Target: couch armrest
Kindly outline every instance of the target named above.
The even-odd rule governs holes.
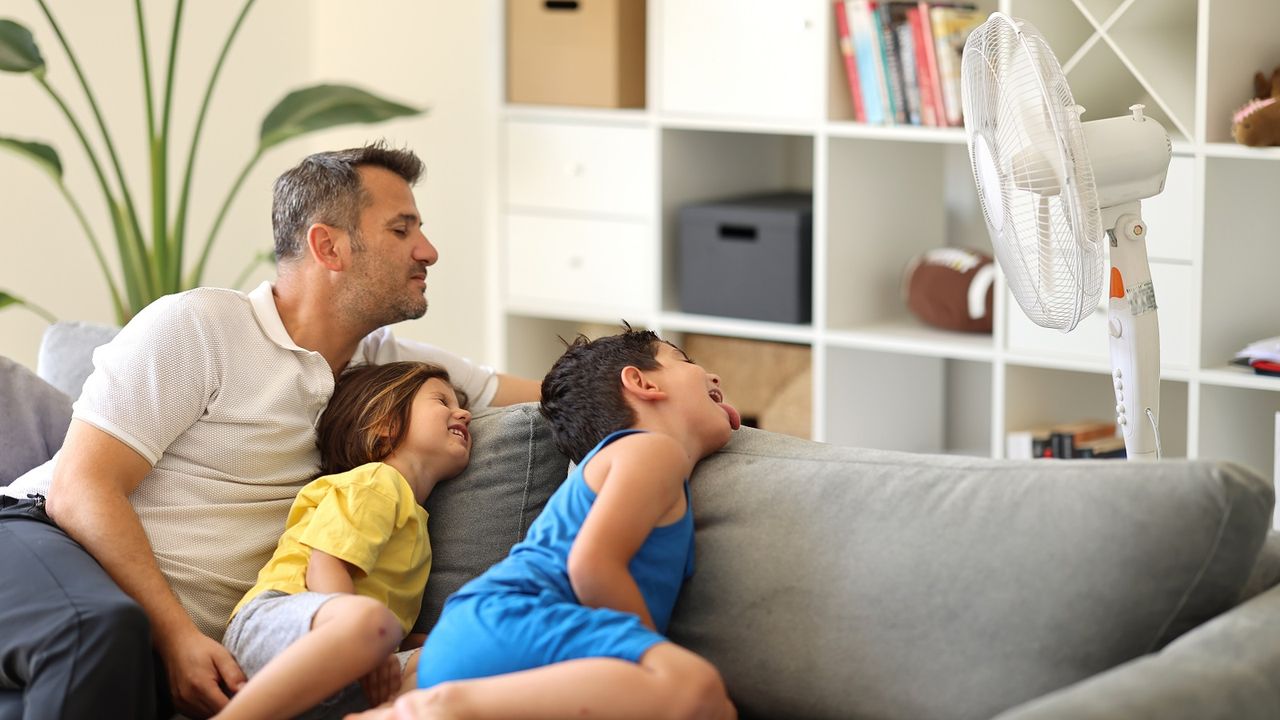
[[[1161,652],[1140,658],[1061,690],[1016,707],[998,716],[996,720],[1266,720],[1280,717],[1280,587],[1275,587],[1178,638]]]

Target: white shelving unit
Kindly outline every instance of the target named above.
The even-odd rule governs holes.
[[[999,285],[993,336],[939,332],[912,319],[899,296],[900,275],[910,257],[939,245],[990,248],[970,175],[963,130],[855,124],[828,0],[648,0],[648,109],[611,111],[506,105],[502,112],[497,286],[504,288],[496,322],[508,369],[540,377],[581,322],[616,323],[621,317],[677,340],[691,332],[807,345],[813,370],[813,435],[817,440],[894,449],[1002,456],[1006,431],[1108,414],[1114,408],[1102,314],[1067,336],[1031,325]],[[1175,151],[1165,193],[1144,203],[1161,322],[1163,443],[1166,456],[1227,458],[1272,474],[1280,381],[1226,366],[1233,353],[1250,341],[1280,333],[1275,303],[1280,250],[1275,188],[1280,187],[1280,149],[1244,149],[1230,140],[1230,116],[1251,94],[1253,73],[1280,64],[1280,2],[1265,0],[980,0],[982,11],[1001,10],[1030,21],[1047,35],[1089,120],[1121,114],[1138,101],[1169,130]],[[678,309],[676,210],[688,202],[777,189],[803,189],[814,195],[813,321],[807,326],[688,315]]]

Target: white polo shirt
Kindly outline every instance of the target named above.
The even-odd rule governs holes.
[[[73,416],[104,431],[133,448],[154,467],[129,497],[141,520],[160,568],[201,632],[220,640],[231,610],[251,585],[276,546],[295,493],[319,473],[316,425],[333,392],[335,378],[322,355],[298,347],[286,333],[267,282],[248,294],[225,289],[201,288],[161,298],[140,312],[112,341],[93,352],[94,369],[73,409]],[[488,406],[499,380],[493,370],[425,344],[396,339],[386,327],[364,338],[350,364],[421,360],[441,364],[472,400],[473,410]],[[47,492],[57,456],[16,480],[6,491],[14,497]]]

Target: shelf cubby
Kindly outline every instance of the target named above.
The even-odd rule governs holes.
[[[958,145],[884,141],[833,137],[829,142],[826,185],[828,189],[826,279],[828,324],[833,329],[850,330],[873,324],[907,321],[910,317],[902,300],[901,283],[903,273],[912,259],[930,249],[946,245],[972,247],[990,254],[990,245],[972,184],[966,147]]]
[[[1115,401],[1108,372],[1089,372],[1017,365],[1009,365],[1006,369],[1005,396],[1005,432],[1048,427],[1058,424],[1094,419],[1114,420]],[[1162,449],[1165,458],[1188,457],[1188,382],[1165,379],[1161,383],[1159,420]]]
[[[825,382],[827,388],[826,419],[828,440],[834,443],[915,452],[948,453],[990,456],[991,363],[869,351],[829,349]]]
[[[1280,266],[1280,244],[1276,238],[1275,188],[1280,187],[1280,163],[1237,159],[1206,159],[1205,182],[1203,295],[1200,316],[1201,327],[1200,360],[1202,367],[1222,366],[1250,342],[1280,334],[1280,322],[1274,304],[1277,270]]]
[[[1280,393],[1260,391],[1242,388],[1206,385],[1201,388],[1198,457],[1217,460],[1228,459],[1245,465],[1274,481],[1276,416],[1280,411]]]
[[[1245,3],[1201,0],[1208,5],[1207,53],[1203,61],[1206,66],[1205,119],[1206,131],[1204,141],[1212,143],[1231,143],[1231,116],[1253,96],[1253,76],[1259,71],[1268,77],[1274,68],[1280,65],[1280,44],[1276,37],[1280,22],[1280,3],[1269,0]]]
[[[731,132],[703,130],[665,129],[661,135],[661,223],[664,253],[662,307],[667,312],[679,312],[679,211],[684,205],[749,194],[786,191],[813,191],[814,142],[811,136],[788,134]]]

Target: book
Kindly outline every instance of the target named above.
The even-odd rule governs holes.
[[[917,126],[921,124],[920,109],[920,92],[916,70],[914,33],[910,23],[904,18],[904,22],[896,27],[900,62],[902,70],[905,93],[905,103],[908,123]]]
[[[905,98],[905,88],[900,56],[897,40],[896,26],[905,21],[905,7],[902,2],[888,1],[879,2],[876,8],[877,27],[881,37],[881,51],[888,99],[894,121],[898,124],[906,124],[908,120]]]
[[[1127,458],[1127,453],[1124,438],[1116,436],[1111,436],[1081,442],[1075,447],[1073,457],[1081,459],[1090,459]]]
[[[866,122],[866,113],[863,103],[857,69],[856,59],[844,0],[835,0],[833,7],[835,16],[839,48],[842,58],[854,113],[854,117],[857,122]]]
[[[1006,436],[1006,457],[1010,459],[1034,459],[1052,457],[1051,440],[1051,432],[1049,428],[1035,428],[1031,429],[1009,432]]]
[[[942,78],[938,76],[938,62],[937,43],[933,37],[933,21],[929,14],[930,3],[921,0],[917,5],[920,11],[920,33],[923,37],[924,45],[924,63],[928,70],[929,82],[929,100],[933,105],[932,113],[935,126],[940,127],[947,126],[946,111],[942,103]]]
[[[961,64],[965,42],[970,34],[984,19],[973,5],[948,6],[938,5],[930,8],[931,27],[934,38],[938,83],[941,90],[943,125],[958,126],[963,124],[961,90]]]
[[[846,0],[846,10],[857,63],[857,72],[866,113],[866,122],[870,124],[886,124],[891,122],[884,78],[884,73],[880,49],[880,37],[874,15],[874,4],[868,0]]]
[[[934,93],[934,64],[932,60],[934,45],[928,19],[928,3],[920,2],[917,7],[907,10],[908,20],[912,27],[914,46],[916,54],[916,74],[919,88],[921,124],[925,126],[938,126],[939,120]]]
[[[1115,422],[1091,420],[1078,422],[1060,424],[1051,427],[1051,446],[1053,457],[1067,459],[1075,457],[1076,448],[1081,444],[1090,441],[1115,436],[1116,432]]]

